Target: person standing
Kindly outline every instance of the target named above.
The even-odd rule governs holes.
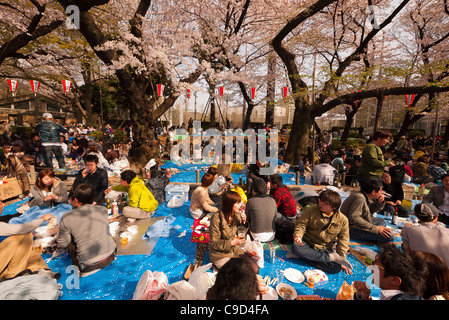
[[[390,166],[394,166],[394,164],[389,161],[385,161],[383,153],[381,147],[385,147],[389,142],[392,136],[390,132],[386,130],[381,130],[374,133],[372,142],[367,145],[364,149],[362,153],[362,162],[360,168],[358,172],[358,179],[360,183],[368,178],[372,177],[377,178],[380,182],[382,173],[384,172],[384,168]]]
[[[42,143],[42,153],[44,160],[45,166],[48,168],[53,168],[52,159],[53,154],[54,154],[58,163],[59,168],[65,168],[65,160],[61,142],[60,137],[60,133],[67,133],[68,131],[66,128],[54,122],[52,114],[48,113],[44,113],[42,117],[43,122],[39,123],[36,127],[36,132],[39,132]]]

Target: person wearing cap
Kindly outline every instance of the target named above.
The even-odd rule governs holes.
[[[429,203],[422,203],[416,205],[414,209],[414,214],[418,217],[419,221],[418,225],[404,226],[401,232],[401,235],[403,243],[402,245],[405,250],[414,250],[427,252],[435,254],[442,258],[449,267],[449,229],[442,223],[438,221],[439,211],[435,206]]]
[[[52,159],[53,154],[54,154],[58,163],[59,168],[65,168],[65,160],[60,137],[60,133],[67,133],[68,131],[66,128],[54,122],[52,114],[48,113],[44,113],[42,117],[43,121],[36,126],[35,130],[40,134],[40,138],[42,142],[42,153],[44,160],[46,168],[53,168]]]
[[[449,224],[449,174],[446,174],[441,178],[442,186],[438,185],[431,188],[428,194],[423,197],[423,203],[431,203],[438,209],[439,213],[438,220],[443,223],[447,225]]]

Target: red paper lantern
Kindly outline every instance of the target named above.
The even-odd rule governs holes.
[[[221,87],[219,88],[220,96],[223,96],[224,91],[224,87]]]
[[[40,82],[36,80],[30,80],[31,87],[33,92],[36,93],[37,93],[40,85]]]
[[[68,80],[62,80],[63,86],[64,91],[66,92],[70,92],[71,88],[72,82]]]
[[[288,87],[286,86],[282,89],[284,89],[284,99],[286,99],[288,91]]]
[[[252,86],[251,91],[252,100],[254,100],[255,96],[255,90],[256,90],[254,86],[253,88]]]
[[[16,93],[19,81],[17,80],[8,79],[8,84],[11,92],[13,96],[15,96],[15,92]]]

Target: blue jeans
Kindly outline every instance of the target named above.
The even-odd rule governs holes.
[[[368,231],[357,229],[350,229],[350,237],[357,240],[367,241],[382,242],[390,242],[394,241],[395,237],[395,233],[391,233],[391,236],[387,238],[382,236],[381,234],[368,232]],[[376,226],[381,226],[385,227],[386,223],[384,219],[383,218],[373,217],[372,220],[372,224]]]
[[[329,253],[326,249],[320,250],[316,250],[305,242],[303,242],[303,245],[298,245],[295,241],[292,245],[292,252],[301,259],[305,261],[311,265],[315,268],[319,269],[327,273],[333,274],[341,271],[341,265],[337,263],[330,261]]]
[[[55,155],[56,159],[58,163],[59,168],[64,168],[65,166],[65,160],[62,147],[58,146],[42,146],[42,155],[44,159],[45,167],[49,168],[53,168],[52,160],[53,152]]]

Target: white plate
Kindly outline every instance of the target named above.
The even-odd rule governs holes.
[[[269,286],[268,287],[269,291],[266,293],[262,295],[262,299],[265,300],[278,300],[278,295],[276,291],[273,287]],[[261,299],[260,298],[260,296],[258,294],[257,300]]]
[[[284,270],[284,277],[288,280],[295,283],[300,283],[304,281],[305,279],[304,275],[298,270],[293,268],[288,268]]]
[[[281,283],[276,286],[276,290],[280,297],[283,298],[283,297],[280,293],[281,288],[287,288],[291,290],[292,292],[292,299],[296,299],[297,295],[297,293],[295,289],[290,285],[285,283]]]

